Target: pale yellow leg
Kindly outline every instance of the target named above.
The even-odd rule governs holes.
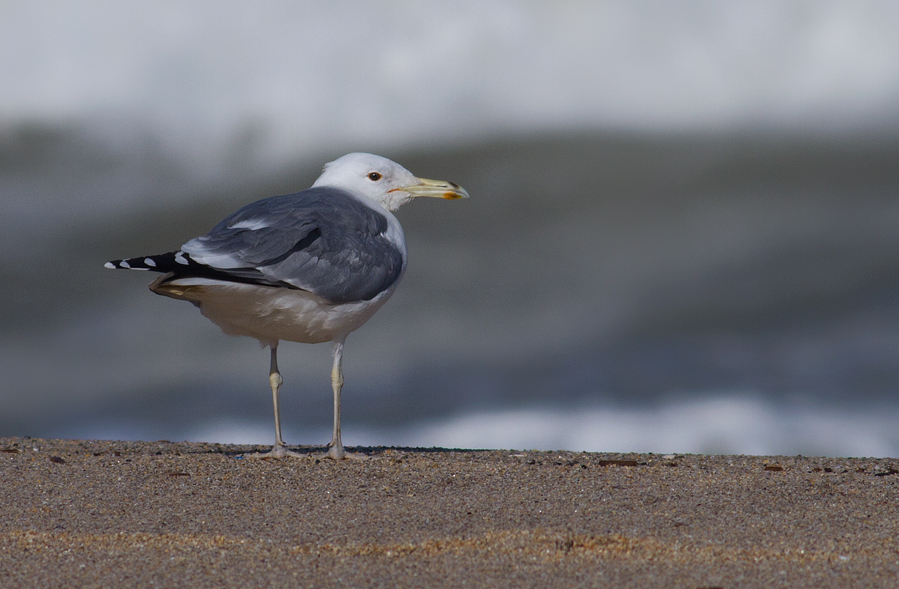
[[[270,377],[269,378],[272,391],[275,423],[275,443],[271,451],[264,453],[248,455],[248,457],[259,458],[280,458],[289,456],[302,457],[303,455],[289,450],[283,441],[281,433],[280,419],[279,396],[280,388],[283,383],[283,379],[279,372],[277,362],[277,343],[271,349]]]
[[[334,402],[334,418],[332,439],[329,445],[329,450],[327,456],[336,460],[342,460],[347,456],[341,440],[341,392],[344,381],[342,371],[342,365],[343,341],[334,342],[333,357],[334,357],[331,375],[331,379]]]

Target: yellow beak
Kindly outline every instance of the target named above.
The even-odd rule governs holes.
[[[469,198],[467,191],[455,183],[445,181],[425,179],[418,178],[419,183],[393,190],[406,192],[413,197],[431,197],[449,199]]]

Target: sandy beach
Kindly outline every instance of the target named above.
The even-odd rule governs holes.
[[[320,449],[302,449],[309,457],[278,461],[241,458],[241,453],[265,448],[192,443],[91,441],[0,438],[0,587],[117,587],[136,586],[247,587],[704,587],[896,587],[899,580],[899,459],[613,454],[497,450],[478,451],[408,448],[355,448],[364,457],[339,463],[319,458]]]

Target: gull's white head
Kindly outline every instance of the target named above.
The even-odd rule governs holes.
[[[462,187],[450,182],[422,179],[416,177],[397,163],[382,157],[365,153],[351,153],[325,165],[322,175],[314,182],[313,187],[325,186],[339,188],[368,197],[390,211],[395,210],[413,198],[420,197],[436,197],[448,199],[467,198],[468,194]]]

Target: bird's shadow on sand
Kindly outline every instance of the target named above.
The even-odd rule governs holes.
[[[486,449],[466,449],[433,447],[429,448],[390,446],[358,447],[346,447],[347,452],[354,455],[365,457],[375,457],[398,453],[423,455],[453,453],[474,453],[490,451]],[[237,459],[242,459],[249,455],[256,454],[262,454],[270,450],[272,446],[262,445],[233,445],[203,444],[207,448],[199,448],[187,451],[187,453],[200,454],[220,454]],[[314,458],[321,458],[328,450],[327,446],[304,445],[288,447],[295,453]],[[277,460],[274,458],[262,458],[268,460]]]

